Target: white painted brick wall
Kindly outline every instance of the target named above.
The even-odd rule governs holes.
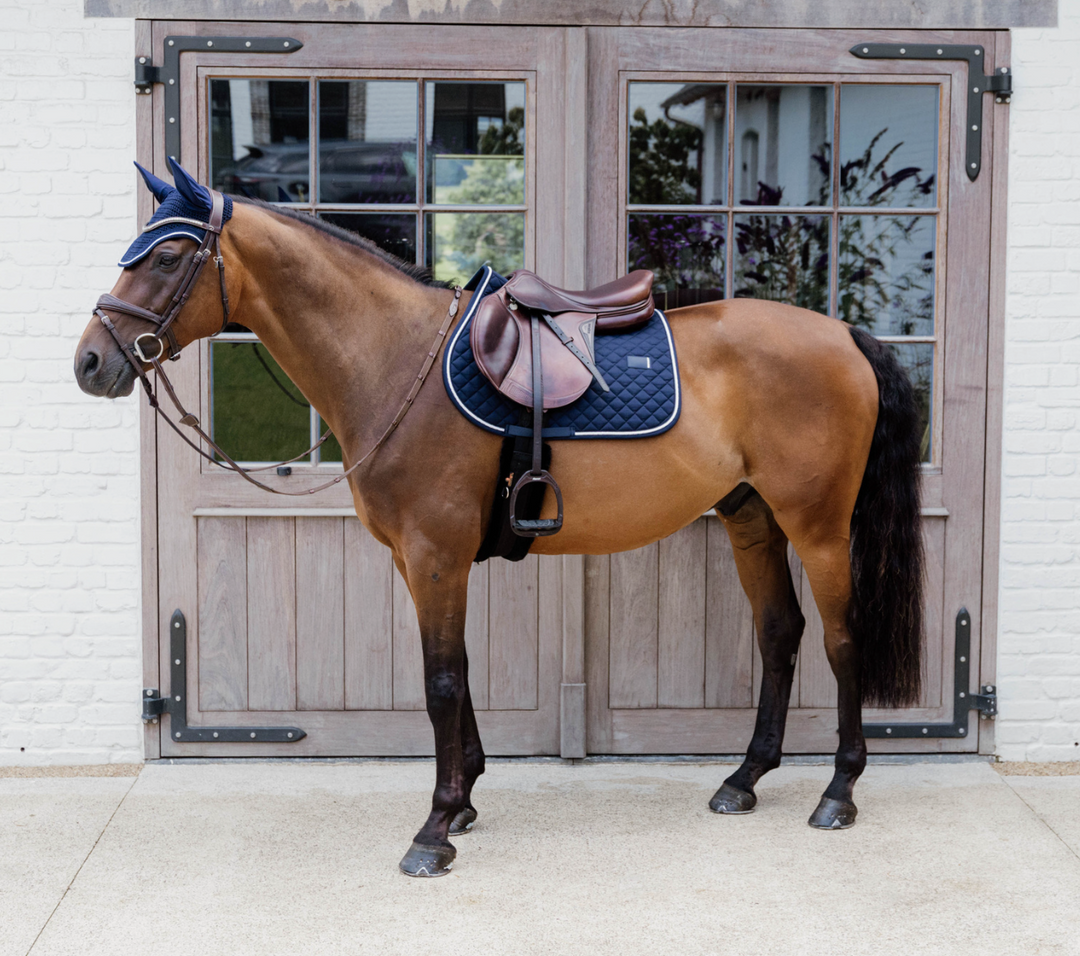
[[[1050,30],[1015,30],[1012,49],[1015,93],[1011,104],[1008,274],[1001,579],[998,677],[1001,710],[996,729],[997,751],[1003,759],[1080,760],[1080,471],[1076,465],[1080,451],[1080,40],[1080,0],[1059,0],[1059,28]]]
[[[84,20],[81,0],[0,0],[0,764],[131,762],[141,760],[139,594],[137,407],[135,397],[112,403],[82,395],[71,376],[73,353],[96,295],[115,284],[117,260],[133,233],[135,205],[132,20]]]
[[[71,360],[94,296],[114,284],[117,258],[133,235],[135,192],[131,21],[82,19],[81,0],[0,0],[0,735],[0,764],[130,761],[141,759],[140,690],[137,398],[110,403],[82,396],[71,378]],[[1011,109],[1007,349],[999,677],[1002,711],[997,725],[998,752],[1007,759],[1080,759],[1080,438],[1080,0],[1062,0],[1059,29],[1014,31],[1012,63],[1017,90]]]

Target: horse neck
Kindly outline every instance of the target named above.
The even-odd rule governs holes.
[[[365,250],[346,244],[300,223],[238,205],[244,225],[230,237],[236,247],[235,260],[243,264],[243,287],[233,319],[254,331],[278,363],[326,421],[347,452],[354,442],[367,443],[384,429],[407,394],[449,304],[449,291],[422,285]]]

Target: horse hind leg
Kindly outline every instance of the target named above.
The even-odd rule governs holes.
[[[733,500],[730,494],[716,508],[727,529],[741,583],[752,605],[756,632],[763,663],[761,690],[755,730],[742,765],[726,780],[710,801],[710,808],[715,812],[728,814],[749,813],[757,803],[754,787],[763,775],[780,764],[787,713],[799,646],[805,623],[795,593],[787,557],[787,537],[777,524],[769,507],[758,494],[744,490]]]
[[[857,809],[853,799],[854,785],[866,766],[867,750],[862,728],[861,650],[848,629],[848,612],[851,599],[851,582],[850,551],[846,536],[822,536],[822,544],[797,546],[823,622],[826,654],[838,685],[838,724],[839,740],[832,779],[808,822],[813,827],[824,829],[845,829],[854,825]]]

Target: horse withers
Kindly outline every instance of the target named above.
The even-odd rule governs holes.
[[[680,359],[682,415],[662,436],[634,441],[554,442],[554,463],[565,504],[565,525],[557,535],[536,539],[532,550],[542,554],[604,554],[639,548],[674,533],[714,506],[730,537],[741,583],[750,600],[764,669],[756,725],[745,759],[709,802],[716,813],[747,813],[756,806],[755,784],[780,761],[789,698],[804,624],[786,559],[789,540],[801,559],[823,621],[826,653],[838,684],[839,739],[834,775],[808,822],[823,829],[846,829],[856,820],[853,788],[867,761],[860,713],[864,702],[894,706],[914,703],[920,688],[923,563],[919,508],[920,426],[912,386],[890,350],[868,334],[826,316],[768,301],[739,298],[678,309],[668,315]],[[112,398],[127,395],[165,357],[235,321],[253,331],[338,437],[357,516],[377,539],[388,546],[415,602],[423,646],[426,703],[435,736],[436,782],[430,814],[400,864],[408,875],[435,876],[448,872],[457,852],[447,838],[467,831],[477,817],[471,794],[485,762],[468,687],[464,634],[469,569],[488,527],[498,476],[501,439],[470,424],[454,407],[440,383],[417,373],[440,351],[463,296],[356,236],[308,216],[253,201],[221,199],[174,164],[175,187],[143,173],[162,206],[127,255],[113,293],[102,297],[75,353],[75,375],[84,392]],[[554,514],[550,494],[540,516]]]

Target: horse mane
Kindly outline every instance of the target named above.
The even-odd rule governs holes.
[[[439,288],[449,287],[446,283],[435,279],[430,269],[426,267],[407,262],[388,252],[370,240],[344,228],[314,216],[306,212],[272,204],[259,199],[233,195],[232,201],[259,207],[271,213],[291,219],[374,256],[416,282],[428,286]]]

